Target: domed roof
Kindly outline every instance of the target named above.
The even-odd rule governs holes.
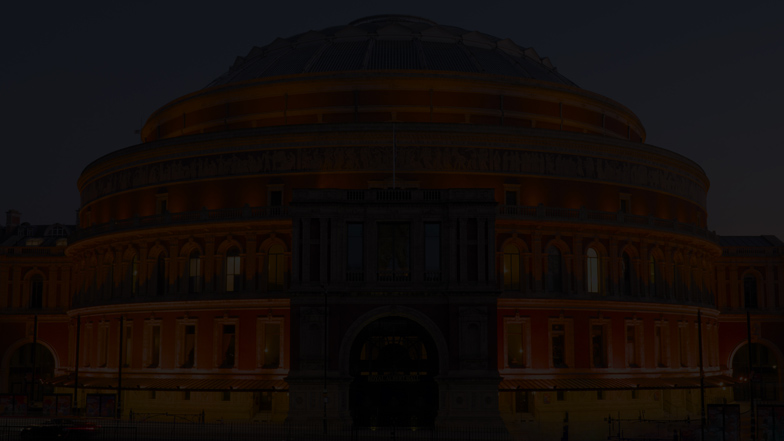
[[[558,73],[547,58],[542,58],[531,48],[521,47],[509,39],[503,39],[483,33],[452,26],[440,25],[427,19],[401,15],[384,15],[364,18],[345,25],[307,32],[283,39],[279,38],[264,47],[255,47],[244,57],[238,57],[231,69],[212,82],[206,87],[282,75],[343,71],[384,70],[412,70],[445,71],[499,75],[553,82],[571,86],[577,85]]]

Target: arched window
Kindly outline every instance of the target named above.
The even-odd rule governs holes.
[[[600,293],[600,274],[599,259],[597,251],[593,248],[588,248],[586,255],[586,270],[587,292],[590,293]]]
[[[753,275],[746,275],[743,280],[744,303],[746,308],[758,308],[758,294],[757,296],[758,288],[758,283],[757,278]]]
[[[40,275],[34,275],[30,280],[30,288],[29,307],[33,309],[41,309],[43,306],[43,277]]]
[[[284,289],[285,269],[284,251],[282,245],[272,245],[268,251],[268,274],[267,287],[268,291],[280,291]]]
[[[621,283],[621,292],[625,295],[632,295],[632,273],[631,258],[628,253],[624,251],[622,255],[621,266],[621,272],[622,276]]]
[[[520,274],[519,251],[516,246],[509,244],[504,247],[503,254],[503,271],[504,289],[509,290],[520,290]]]
[[[200,292],[201,284],[201,258],[198,250],[192,250],[189,256],[188,267],[188,293],[196,293]]]
[[[158,256],[156,263],[156,295],[161,296],[165,295],[167,286],[166,277],[166,267],[165,256],[162,251]]]
[[[105,271],[106,276],[103,285],[102,284],[103,290],[103,298],[110,298],[114,296],[114,292],[113,288],[114,282],[114,274],[113,267],[112,263],[108,263],[106,267],[106,273]]]
[[[236,247],[229,249],[226,255],[226,292],[235,292],[241,290],[241,258],[239,254],[239,251]]]
[[[130,271],[130,288],[132,297],[137,295],[139,288],[139,261],[138,256],[134,255],[131,262]]]
[[[652,254],[649,259],[649,295],[653,297],[658,297],[658,291],[657,276],[658,278],[657,263],[655,258]]]
[[[546,285],[546,292],[561,292],[563,287],[562,278],[562,259],[560,250],[554,246],[550,246],[547,250],[547,262]]]

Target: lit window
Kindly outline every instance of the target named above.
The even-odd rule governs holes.
[[[599,259],[597,251],[593,248],[588,248],[586,255],[587,260],[586,263],[586,271],[587,291],[590,293],[600,293],[600,286],[599,282],[600,278],[599,265]]]
[[[524,368],[529,367],[529,360],[530,356],[529,352],[530,344],[530,322],[528,318],[514,318],[510,317],[505,319],[504,323],[505,327],[505,367],[512,368]]]
[[[268,255],[268,274],[267,289],[270,291],[280,291],[284,289],[285,267],[285,257],[283,247],[280,245],[274,245],[269,248]]]
[[[189,256],[188,273],[188,293],[198,293],[201,289],[201,258],[198,250],[192,250]]]
[[[504,247],[503,262],[503,266],[504,288],[507,290],[520,290],[520,263],[519,261],[520,257],[518,248],[516,246],[509,244]]]
[[[277,369],[283,367],[282,353],[283,343],[282,324],[283,322],[281,318],[260,318],[257,323],[257,367],[264,369]]]
[[[226,292],[233,292],[241,290],[241,258],[239,254],[239,250],[236,248],[232,248],[227,252],[226,259]]]
[[[131,262],[130,271],[130,285],[131,296],[135,296],[138,292],[139,286],[139,261],[138,256],[134,255]]]

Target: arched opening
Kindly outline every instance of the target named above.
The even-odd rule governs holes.
[[[412,320],[403,317],[391,316],[376,320],[365,327],[358,335],[351,347],[349,372],[353,379],[350,390],[350,409],[355,426],[403,426],[420,427],[433,425],[438,409],[438,386],[435,380],[439,367],[437,349],[432,338],[424,328]]]
[[[520,257],[518,248],[516,246],[509,244],[504,247],[503,252],[503,270],[504,290],[520,290],[520,264],[519,259]]]
[[[27,343],[19,347],[11,356],[9,362],[9,376],[8,380],[9,392],[13,394],[24,394],[34,401],[41,401],[44,393],[51,393],[51,388],[42,384],[54,377],[55,361],[53,354],[44,346],[40,344]]]
[[[268,270],[267,291],[282,291],[284,287],[285,268],[284,251],[283,247],[277,244],[270,247],[268,253]]]
[[[586,255],[586,287],[588,293],[597,294],[600,292],[600,285],[599,281],[600,279],[599,256],[597,252],[594,248],[588,248]]]
[[[749,369],[749,345],[746,344],[738,349],[734,355],[732,361],[733,376],[738,383],[734,386],[734,401],[749,401],[751,393],[749,383],[751,383],[755,400],[770,401],[777,401],[779,397],[778,389],[779,377],[779,362],[775,353],[765,345],[757,343],[751,343],[751,355],[752,369]]]
[[[628,296],[632,295],[632,265],[631,258],[628,252],[624,251],[622,255],[621,264],[621,290],[622,294]]]
[[[546,282],[545,287],[547,292],[556,293],[562,292],[563,286],[563,272],[562,270],[563,266],[562,261],[561,252],[556,246],[550,246],[547,250],[547,263]]]
[[[164,296],[166,293],[167,284],[166,277],[166,259],[165,255],[162,251],[158,256],[156,261],[155,274],[156,296]]]
[[[192,250],[189,255],[188,272],[188,293],[199,293],[201,290],[201,257],[198,250]]]
[[[225,261],[226,261],[225,271],[226,279],[226,292],[236,292],[241,291],[241,259],[239,251],[235,246],[227,252]]]

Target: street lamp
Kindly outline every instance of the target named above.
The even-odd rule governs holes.
[[[324,339],[323,346],[324,350],[323,363],[323,431],[325,438],[327,435],[327,375],[328,349],[328,339],[327,335],[328,329],[328,290],[323,284],[322,286],[324,301],[324,329],[323,333]]]

